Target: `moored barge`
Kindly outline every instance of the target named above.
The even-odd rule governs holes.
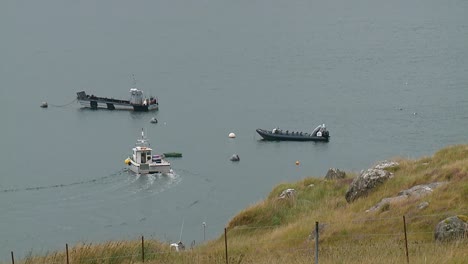
[[[84,91],[77,92],[77,100],[81,105],[82,107],[94,109],[122,110],[144,111],[159,110],[159,103],[157,97],[150,97],[148,98],[143,96],[143,91],[136,88],[130,88],[130,100],[124,100],[104,97],[100,97],[93,95],[89,95]]]

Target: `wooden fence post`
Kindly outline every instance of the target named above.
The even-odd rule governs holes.
[[[226,260],[226,264],[228,264],[228,253],[227,238],[227,228],[224,229],[225,239],[225,252]]]
[[[142,244],[142,262],[145,262],[145,258],[144,247],[144,238],[143,234],[141,238]]]
[[[66,263],[69,264],[69,254],[68,245],[66,242]]]
[[[318,260],[319,246],[319,222],[317,221],[315,225],[315,264],[318,264]]]
[[[405,239],[405,243],[406,253],[407,263],[409,263],[409,255],[408,250],[407,235],[406,224],[405,215],[403,215],[404,231]]]

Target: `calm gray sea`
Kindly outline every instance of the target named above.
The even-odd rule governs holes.
[[[380,160],[396,157],[415,158],[430,155],[444,146],[468,143],[468,0],[414,0],[409,1],[341,0],[322,1],[312,0],[253,0],[225,1],[221,0],[95,1],[48,0],[40,1],[3,0],[0,4],[0,169],[0,261],[9,260],[11,250],[19,257],[29,253],[40,254],[80,242],[96,243],[109,240],[136,239],[141,235],[169,242],[179,241],[203,243],[202,222],[206,222],[206,240],[222,235],[224,226],[239,211],[261,200],[279,183],[296,181],[309,176],[323,177],[330,166],[356,173]],[[160,111],[153,113],[84,110],[76,103],[60,107],[73,101],[78,91],[118,98],[127,98],[132,82],[131,74],[135,74],[138,88],[160,99]],[[183,158],[171,159],[175,174],[171,176],[136,176],[126,171],[124,162],[140,132],[144,127],[153,146],[159,152],[183,152]],[[309,131],[324,122],[332,133],[330,143],[263,142],[254,129],[279,127],[284,129]],[[228,158],[235,153],[241,157],[240,163],[231,163]],[[51,106],[45,110],[38,106],[45,100]],[[154,115],[159,121],[158,125],[148,122]],[[230,131],[238,134],[236,139],[227,138]]]

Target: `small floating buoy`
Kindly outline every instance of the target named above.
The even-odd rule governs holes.
[[[153,117],[150,121],[152,123],[158,123],[158,120],[157,119]]]
[[[416,111],[415,113],[414,111],[413,115],[417,115]]]
[[[233,161],[240,161],[240,157],[236,154],[235,154],[231,156],[230,160]]]
[[[127,159],[126,158],[124,162],[126,165],[130,165],[131,162],[129,158],[128,158]]]
[[[235,138],[236,137],[235,133],[231,132],[231,134],[230,132],[228,136],[230,137],[228,138]]]
[[[48,103],[46,102],[42,102],[40,106],[42,108],[47,108],[48,107]]]
[[[300,165],[300,162],[298,161],[295,162],[296,165]]]

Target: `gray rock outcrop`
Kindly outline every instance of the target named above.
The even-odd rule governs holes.
[[[428,207],[429,205],[430,204],[426,201],[421,203],[416,207],[420,210],[422,210]]]
[[[296,194],[296,190],[294,189],[287,189],[285,190],[281,193],[279,197],[280,199],[289,198],[294,198]]]
[[[434,189],[447,184],[449,182],[436,182],[432,183],[419,185],[414,186],[409,189],[401,191],[402,192],[398,193],[399,196],[404,195],[419,198],[428,194],[432,193]]]
[[[382,208],[387,204],[391,205],[405,200],[409,197],[406,196],[397,196],[395,197],[383,198],[381,201],[366,211],[367,212],[373,212]]]
[[[347,202],[350,203],[359,198],[365,196],[374,188],[383,184],[387,180],[392,177],[393,177],[393,173],[391,173],[385,170],[372,168],[362,172],[359,176],[354,179],[345,195]]]
[[[346,173],[345,172],[335,168],[330,168],[327,173],[325,177],[326,180],[342,179],[346,177]]]
[[[447,218],[437,224],[434,235],[435,240],[440,242],[456,240],[463,239],[468,237],[468,216],[453,216],[448,218]]]
[[[361,172],[359,176],[354,179],[345,195],[347,202],[350,203],[359,198],[365,196],[374,188],[383,184],[387,180],[392,177],[393,177],[393,173],[386,171],[386,169],[394,167],[399,165],[399,163],[392,161],[382,161],[375,165],[374,167]]]
[[[385,161],[380,162],[376,165],[373,167],[376,169],[380,169],[384,170],[390,168],[395,167],[399,165],[399,163],[393,161],[389,161],[385,160]]]
[[[397,196],[382,199],[381,201],[366,211],[367,212],[372,212],[377,210],[381,208],[386,204],[392,204],[396,203],[412,198],[418,199],[433,192],[434,189],[447,184],[447,182],[434,182],[434,183],[419,185],[414,186],[409,189],[405,190],[399,192]],[[420,209],[426,208],[424,206]],[[428,203],[426,206],[427,207]]]

